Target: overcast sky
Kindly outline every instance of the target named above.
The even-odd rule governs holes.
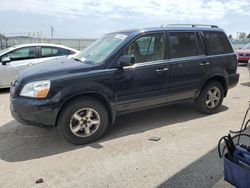
[[[238,31],[250,32],[250,27],[249,23],[250,17],[250,0],[101,0],[97,1],[91,0],[6,0],[0,0],[0,33],[7,33],[34,32],[42,31],[43,35],[50,36],[50,25],[54,27],[55,37],[63,37],[96,38],[105,33],[125,29],[158,26],[163,24],[174,23],[191,23],[214,24],[218,25],[226,30],[227,34],[232,34],[235,36]]]

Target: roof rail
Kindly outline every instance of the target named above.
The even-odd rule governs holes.
[[[179,26],[190,27],[207,27],[216,28],[220,28],[216,25],[212,25],[200,24],[164,24],[160,26],[163,27],[174,27],[178,26],[181,27]]]

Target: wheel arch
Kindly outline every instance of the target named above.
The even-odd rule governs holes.
[[[209,78],[202,84],[200,88],[196,94],[195,98],[199,96],[200,93],[205,86],[206,85],[210,82],[215,81],[217,81],[222,84],[222,85],[224,89],[224,97],[228,96],[227,95],[228,89],[228,80],[224,77],[226,76],[220,75],[215,75]]]
[[[114,124],[116,117],[116,110],[114,104],[111,103],[113,102],[109,102],[109,100],[103,95],[97,92],[87,92],[83,93],[79,93],[71,96],[67,98],[67,100],[61,105],[60,110],[59,109],[56,119],[56,124],[55,122],[56,127],[58,125],[58,121],[63,109],[72,101],[78,99],[78,98],[89,97],[93,98],[99,101],[104,105],[108,112],[109,118],[109,122],[112,124]]]

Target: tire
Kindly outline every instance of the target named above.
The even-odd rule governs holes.
[[[225,92],[223,87],[222,84],[217,81],[210,81],[212,82],[208,82],[204,87],[195,101],[196,106],[199,111],[206,114],[212,114],[218,112],[219,109],[223,101],[224,97],[224,92]],[[215,94],[215,92],[216,91],[219,93]],[[211,93],[213,93],[213,97],[210,96],[212,96]]]
[[[58,124],[58,128],[61,135],[69,142],[76,145],[86,144],[95,141],[101,137],[105,132],[108,126],[109,121],[108,114],[106,107],[99,101],[93,98],[89,97],[78,98],[73,100],[64,107],[59,117]]]

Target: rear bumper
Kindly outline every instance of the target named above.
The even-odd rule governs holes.
[[[20,123],[26,125],[42,126],[51,127],[55,126],[56,122],[58,111],[54,106],[49,103],[49,101],[31,99],[21,98],[11,98],[10,109],[12,116]]]
[[[228,76],[228,87],[229,89],[234,87],[238,84],[239,80],[239,74],[237,73],[233,74],[232,74]]]

